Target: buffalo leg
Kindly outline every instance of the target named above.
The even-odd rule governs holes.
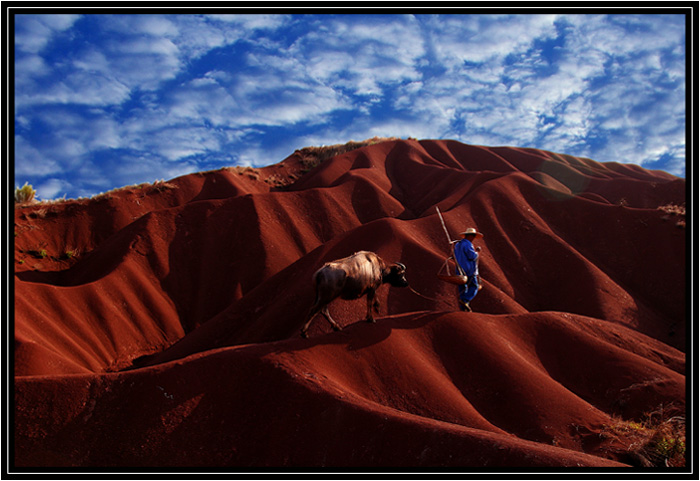
[[[301,330],[301,336],[304,338],[308,338],[308,334],[307,332],[312,321],[316,315],[320,312],[327,320],[331,325],[331,326],[334,331],[339,331],[343,328],[335,322],[330,315],[327,305],[322,307],[322,309],[320,305],[315,304],[310,311],[308,320]]]
[[[314,318],[319,312],[321,308],[318,298],[317,300],[311,308],[307,317],[307,321],[304,325],[301,330],[301,336],[304,338],[308,338],[308,334],[307,332],[311,323]]]
[[[335,322],[330,315],[329,310],[328,312],[328,307],[326,304],[321,311],[323,315],[331,325],[334,331],[338,331],[342,330],[342,327]]]
[[[379,302],[376,298],[376,294],[373,290],[367,293],[367,310],[366,321],[372,323],[376,322],[373,316],[373,312],[379,313]]]

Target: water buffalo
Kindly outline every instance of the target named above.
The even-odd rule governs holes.
[[[327,263],[313,274],[313,279],[316,292],[316,299],[309,313],[307,322],[301,329],[301,337],[308,337],[307,333],[309,326],[315,315],[321,312],[331,325],[334,330],[338,331],[342,329],[331,317],[328,310],[328,303],[339,297],[346,300],[358,299],[363,296],[367,295],[367,310],[366,321],[374,323],[373,311],[379,314],[379,302],[376,298],[376,291],[381,285],[386,283],[396,287],[407,287],[408,283],[405,277],[406,266],[400,263],[388,265],[375,253],[368,251],[360,251],[348,257]]]

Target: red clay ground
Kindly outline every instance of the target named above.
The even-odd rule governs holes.
[[[258,170],[228,169],[189,175],[156,184],[121,189],[87,200],[15,208],[14,467],[292,467],[447,468],[608,467],[640,464],[625,435],[657,412],[676,419],[685,414],[686,278],[685,217],[659,206],[685,206],[685,180],[660,172],[529,149],[477,147],[450,141],[396,141],[367,146],[335,157],[306,172],[301,151],[274,166]],[[383,314],[373,326],[362,321],[365,301],[336,301],[329,310],[345,330],[333,333],[321,316],[313,322],[308,341],[298,336],[314,296],[310,275],[325,262],[361,250],[373,250],[388,261],[404,262],[413,291],[384,286],[378,291]],[[467,314],[456,310],[456,287],[435,277],[449,253],[435,207],[439,206],[453,235],[471,225],[484,232],[480,269],[484,286]]]

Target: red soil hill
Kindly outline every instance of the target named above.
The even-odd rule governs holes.
[[[685,411],[685,236],[684,221],[685,181],[662,172],[529,149],[476,147],[449,141],[393,141],[364,147],[336,156],[305,173],[308,161],[300,150],[277,165],[261,169],[227,169],[184,176],[167,182],[121,189],[90,199],[15,208],[15,466],[450,467],[610,466],[641,463],[624,436],[653,412],[677,419]],[[365,300],[331,303],[331,314],[346,329],[334,334],[321,316],[312,323],[309,341],[298,338],[314,296],[311,275],[323,262],[371,249],[388,261],[402,261],[413,290],[383,287],[378,291],[383,315],[374,326],[362,322]],[[449,252],[435,207],[439,207],[453,236],[470,225],[483,232],[480,268],[484,287],[472,303],[475,313],[457,312],[456,288],[435,277]]]

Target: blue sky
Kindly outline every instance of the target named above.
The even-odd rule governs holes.
[[[633,163],[685,177],[686,121],[686,26],[683,14],[470,14],[468,9],[456,14],[208,14],[204,8],[199,14],[70,14],[17,14],[14,18],[15,185],[32,184],[42,199],[87,197],[119,187],[233,165],[263,166],[280,161],[300,147],[341,143],[377,136],[453,139],[469,144],[532,147],[605,161]]]

